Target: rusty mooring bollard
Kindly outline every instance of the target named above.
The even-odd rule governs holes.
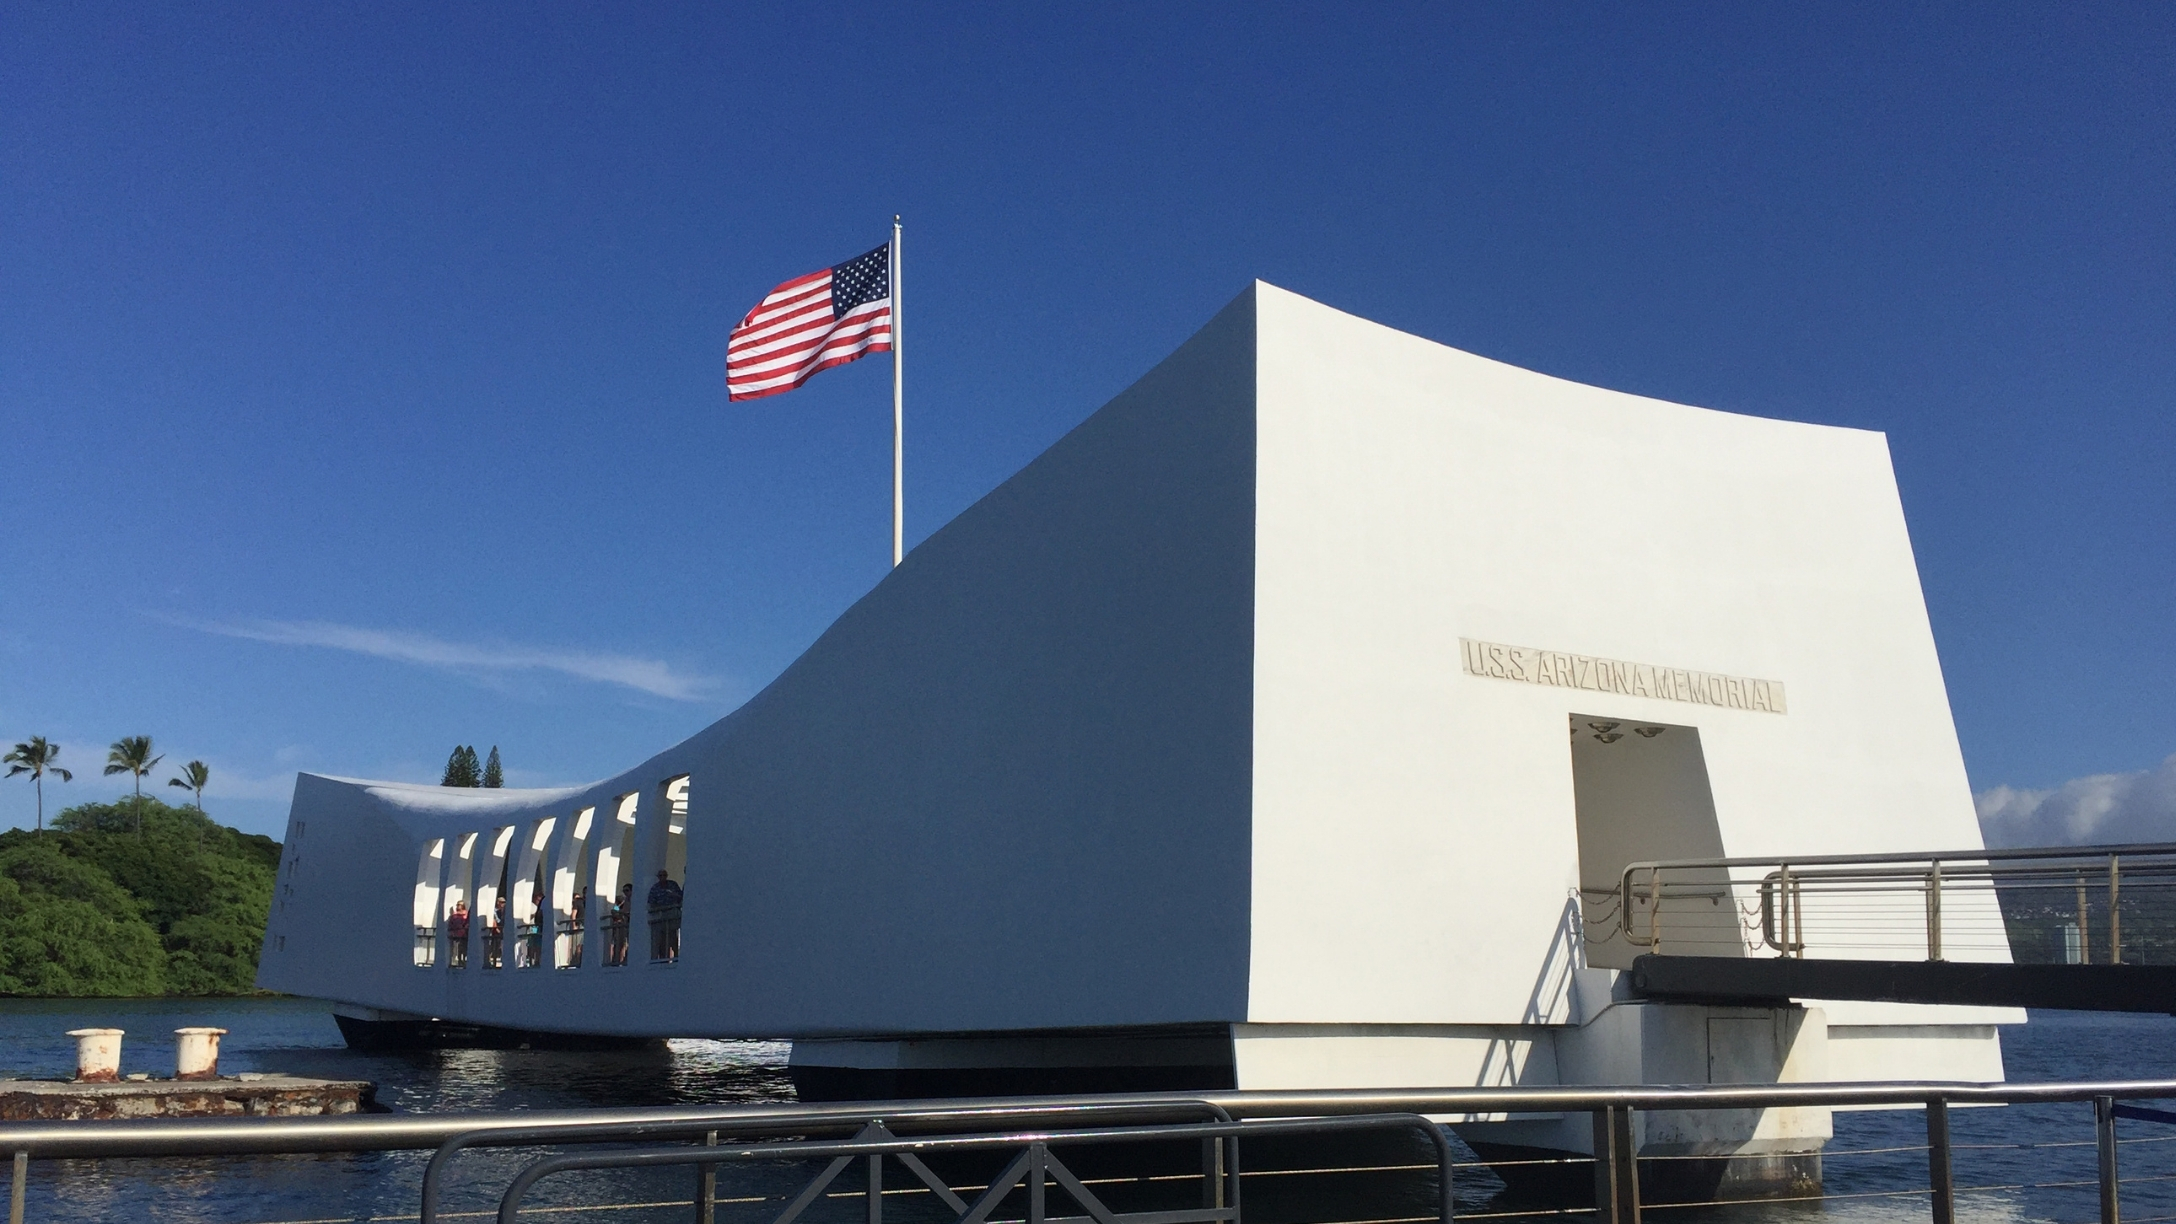
[[[219,1039],[229,1030],[213,1027],[184,1027],[176,1030],[176,1065],[175,1080],[208,1080],[218,1078],[218,1057]]]
[[[119,1080],[119,1060],[124,1030],[108,1028],[87,1028],[69,1031],[67,1035],[78,1039],[78,1052],[76,1081],[86,1083],[110,1083]]]

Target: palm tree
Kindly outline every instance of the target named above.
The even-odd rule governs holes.
[[[140,837],[142,832],[142,810],[141,779],[163,760],[163,755],[152,756],[152,739],[148,736],[133,736],[115,741],[110,747],[104,774],[129,773],[133,775],[135,786],[135,831]]]
[[[194,791],[197,810],[202,813],[202,793],[209,781],[209,768],[202,760],[191,760],[183,769],[182,776],[170,779],[168,785]]]
[[[60,752],[59,745],[50,743],[43,736],[33,736],[29,741],[17,743],[12,750],[0,759],[11,765],[7,777],[27,772],[32,775],[37,791],[37,829],[42,832],[42,778],[48,772],[56,775],[64,782],[73,780],[71,772],[54,764]]]

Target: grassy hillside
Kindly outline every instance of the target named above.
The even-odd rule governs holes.
[[[0,996],[89,997],[228,994],[250,992],[281,848],[278,842],[216,824],[193,808],[174,808],[148,796],[139,810],[132,801],[77,806],[61,812],[44,833],[13,829],[0,835]]]

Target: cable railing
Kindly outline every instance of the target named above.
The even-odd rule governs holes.
[[[914,1218],[966,1223],[1243,1224],[1246,1200],[1281,1183],[1402,1174],[1425,1184],[1402,1199],[1407,1215],[1332,1214],[1347,1223],[1581,1217],[1626,1224],[1650,1214],[1783,1203],[1920,1202],[1936,1224],[1955,1221],[1960,1198],[2055,1193],[2097,1198],[2101,1221],[2118,1224],[2124,1188],[2176,1210],[2176,1111],[2128,1102],[2176,1102],[2176,1080],[2024,1084],[1896,1083],[1226,1092],[661,1109],[0,1125],[0,1149],[14,1152],[11,1218],[20,1224],[32,1161],[115,1157],[156,1158],[433,1149],[414,1218],[424,1223],[677,1205],[710,1224],[721,1204],[753,1209],[750,1219],[791,1224],[820,1201],[861,1198],[869,1220],[881,1224],[885,1200],[915,1196]],[[1705,1155],[1640,1154],[1637,1139],[1643,1114],[1854,1106],[1919,1107],[1925,1140],[1825,1152],[1832,1180],[1846,1159],[1872,1159],[1906,1184],[1810,1186],[1802,1193],[1662,1197],[1647,1193],[1678,1162],[1768,1160],[1775,1154],[1745,1149]],[[1439,1123],[1583,1113],[1592,1118],[1594,1156],[1460,1161]],[[1424,1134],[1433,1157],[1292,1168],[1242,1167],[1242,1146],[1373,1129]],[[2090,1106],[2091,1130],[2072,1140],[2040,1127],[2044,1141],[2002,1144],[1953,1141],[1950,1128],[1956,1106]],[[527,1206],[539,1183],[584,1173],[638,1169],[694,1171],[686,1197]],[[444,1212],[437,1203],[455,1157],[473,1147],[545,1149],[507,1177],[495,1212]],[[1575,1179],[1591,1173],[1592,1193],[1581,1202],[1526,1203],[1493,1187],[1515,1166],[1542,1166]],[[1146,1173],[1089,1174],[1073,1154],[1097,1148],[1131,1151],[1159,1145],[1198,1151],[1199,1171],[1157,1166]],[[717,1195],[716,1170],[737,1165],[817,1169],[796,1191]],[[942,1159],[979,1152],[1004,1158],[993,1172],[964,1176]],[[1957,1157],[1984,1161],[1993,1152],[2011,1159],[1993,1175],[1959,1180]],[[2162,1161],[2123,1177],[2124,1154]],[[842,1176],[859,1164],[858,1186]]]
[[[680,947],[682,906],[678,903],[652,905],[647,913],[650,938],[649,958],[652,964],[678,962]]]
[[[2009,961],[2050,964],[2164,964],[2176,962],[2176,844],[2122,845],[1868,855],[1689,859],[1633,863],[1624,869],[1614,897],[1585,897],[1589,922],[1654,955],[1814,957],[1891,960]]]
[[[571,910],[558,914],[554,921],[557,931],[555,947],[554,966],[560,969],[579,969],[584,962],[586,929],[585,906],[579,898]]]
[[[543,923],[541,919],[528,920],[515,923],[516,937],[513,950],[514,965],[519,968],[537,968],[543,963]]]
[[[629,916],[624,905],[615,905],[604,915],[602,923],[606,940],[604,951],[604,966],[609,967],[623,967],[627,964],[629,945]]]

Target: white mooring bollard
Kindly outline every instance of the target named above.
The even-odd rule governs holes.
[[[67,1035],[78,1039],[77,1082],[96,1083],[116,1082],[119,1078],[119,1061],[124,1030],[107,1028],[88,1028],[68,1031]]]
[[[176,1030],[176,1066],[175,1079],[180,1080],[205,1080],[218,1078],[218,1055],[219,1039],[229,1030],[213,1027],[184,1027]]]

